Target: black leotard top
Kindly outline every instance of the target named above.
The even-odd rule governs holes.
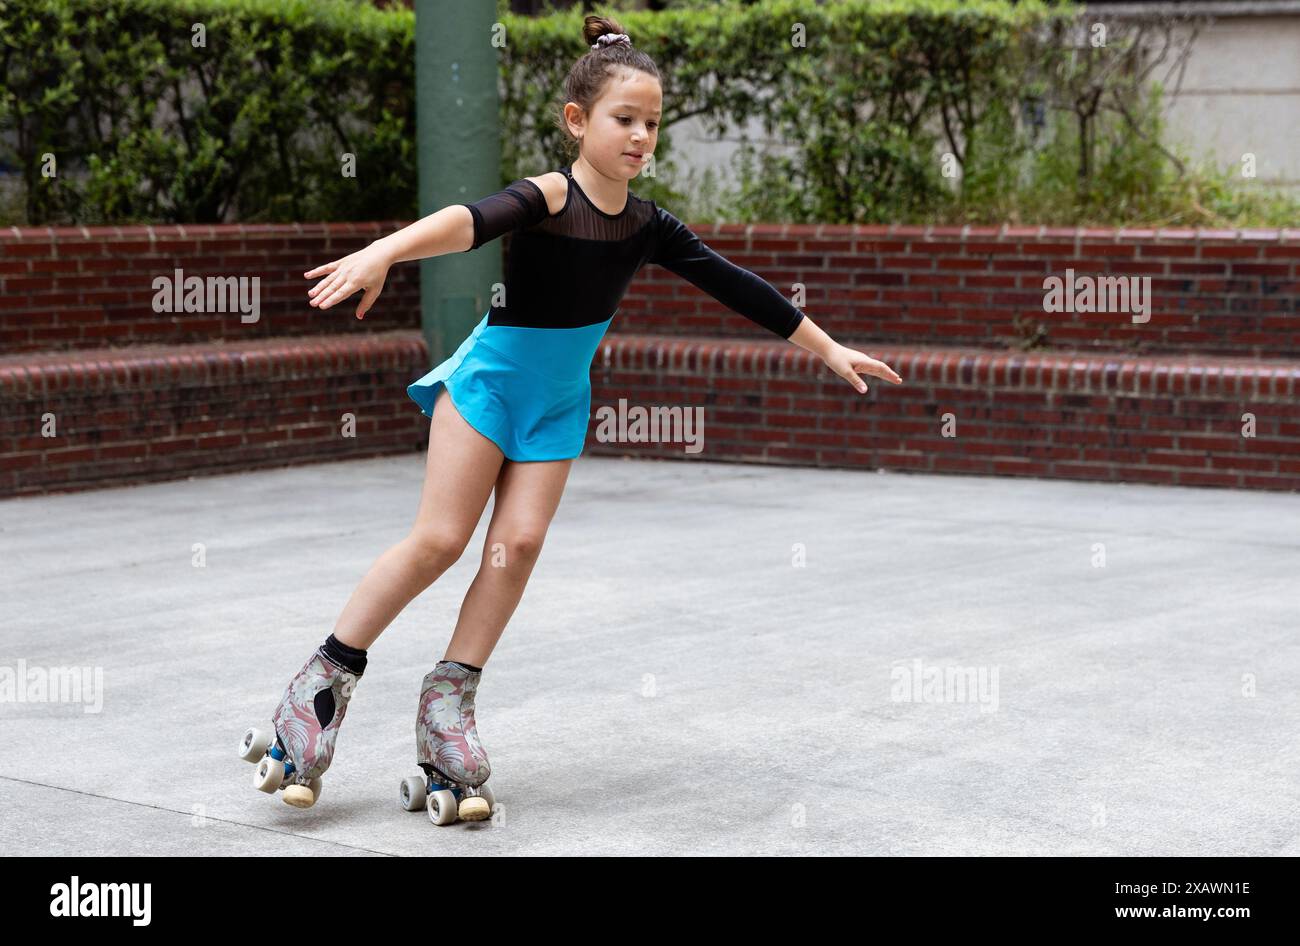
[[[473,215],[473,250],[509,231],[514,233],[505,278],[505,306],[491,306],[487,324],[548,328],[578,327],[606,321],[613,316],[634,275],[647,262],[656,263],[681,276],[733,310],[788,340],[805,316],[766,280],[720,256],[671,213],[629,192],[625,207],[617,214],[604,213],[591,202],[567,167],[560,169],[569,181],[566,202],[559,212],[550,216],[545,196],[536,184],[524,178],[513,182],[502,191],[465,205]]]

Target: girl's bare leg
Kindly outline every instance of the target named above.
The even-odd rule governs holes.
[[[338,619],[333,633],[342,644],[366,650],[406,606],[460,558],[478,523],[504,463],[504,456],[496,444],[472,428],[458,413],[443,386],[434,405],[424,484],[416,521],[409,535],[382,554],[359,584]]]
[[[483,667],[520,601],[525,586],[539,555],[546,532],[559,503],[573,460],[518,462],[505,460],[496,485],[496,499],[485,542],[480,568],[465,597],[454,632],[443,658]]]

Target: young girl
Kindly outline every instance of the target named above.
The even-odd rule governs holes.
[[[494,489],[497,493],[480,569],[469,589],[444,657],[423,680],[416,727],[418,761],[425,774],[402,783],[402,803],[411,810],[427,805],[434,823],[486,818],[492,810],[488,760],[475,730],[474,699],[483,667],[521,598],[574,460],[582,451],[590,419],[590,363],[634,274],[648,261],[668,268],[764,328],[816,354],[861,393],[867,390],[857,371],[902,383],[888,365],[834,342],[765,280],[717,255],[673,215],[627,190],[655,149],[661,111],[661,89],[656,66],[610,18],[586,16],[583,37],[590,47],[566,77],[563,125],[576,143],[578,158],[565,168],[520,180],[476,203],[451,205],[346,257],[307,271],[306,278],[325,277],[308,292],[312,305],[326,310],[364,289],[356,314],[361,319],[376,301],[392,263],[478,248],[507,232],[514,232],[502,306],[493,305],[453,355],[409,386],[408,393],[432,420],[423,494],[412,533],[381,556],[351,596],[332,633],[292,681],[274,717],[274,738],[249,730],[240,751],[247,760],[262,763],[256,784],[269,793],[284,785],[286,801],[304,808],[315,803],[353,687],[364,671],[368,648],[409,602],[460,558]]]

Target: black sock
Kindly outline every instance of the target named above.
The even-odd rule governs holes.
[[[482,668],[458,661],[446,661],[456,665],[470,672],[481,672]]]
[[[341,642],[331,633],[325,642],[322,648],[326,656],[340,666],[353,673],[360,675],[364,672],[367,661],[367,650],[354,648]]]

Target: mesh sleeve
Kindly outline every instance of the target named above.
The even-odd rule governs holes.
[[[787,340],[804,318],[804,314],[794,306],[770,283],[748,270],[734,264],[715,252],[677,218],[656,205],[656,240],[649,262],[660,265],[690,282],[733,310]]]
[[[461,204],[469,209],[473,218],[474,236],[472,246],[464,252],[473,250],[508,232],[540,222],[550,214],[544,193],[535,183],[526,179],[521,179],[508,185],[505,189],[473,203]]]

